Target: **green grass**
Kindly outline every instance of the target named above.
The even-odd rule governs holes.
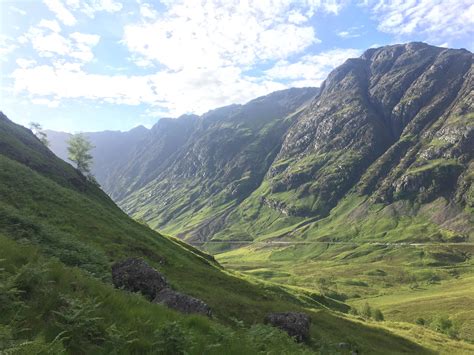
[[[458,337],[474,343],[474,329],[472,320],[474,317],[474,276],[468,274],[459,276],[454,279],[444,279],[429,285],[423,284],[418,284],[418,286],[410,289],[402,289],[395,293],[376,296],[367,299],[371,305],[381,308],[387,319],[395,321],[405,321],[413,323],[422,322],[426,327],[430,327],[440,316],[451,320]],[[359,300],[354,300],[351,304],[360,306],[363,301]]]
[[[448,229],[444,230],[432,222],[430,213],[444,210],[446,204],[440,198],[421,211],[408,203],[395,206],[367,205],[364,197],[351,196],[338,205],[327,218],[308,223],[296,224],[279,234],[274,232],[273,239],[296,242],[292,245],[271,245],[259,242],[273,240],[267,236],[258,237],[253,245],[216,255],[217,260],[227,268],[267,280],[318,292],[327,296],[340,299],[354,307],[360,307],[367,301],[373,306],[381,309],[388,321],[393,323],[397,334],[401,330],[406,337],[405,327],[414,327],[417,319],[421,317],[434,325],[439,317],[445,317],[454,324],[448,335],[461,339],[458,346],[470,349],[466,342],[473,342],[474,313],[470,312],[474,293],[471,286],[474,273],[474,264],[470,256],[474,251],[471,244],[450,244],[459,234]],[[439,336],[434,334],[432,340],[418,339],[424,345],[436,351],[449,352],[434,339]],[[469,226],[469,215],[458,214],[455,223]],[[435,332],[436,326],[422,327],[430,332]],[[412,242],[427,243],[427,245],[408,245]],[[407,322],[412,325],[396,325],[396,322]],[[342,244],[331,244],[335,241]]]
[[[309,351],[306,346],[296,344],[285,334],[273,328],[261,325],[245,328],[238,325],[232,328],[221,325],[207,318],[199,316],[184,316],[163,306],[152,304],[141,296],[116,290],[111,286],[84,274],[81,270],[67,267],[57,261],[44,259],[35,247],[21,245],[0,235],[0,295],[2,316],[0,322],[0,351],[17,354],[44,353],[106,354],[115,353],[161,353],[220,354],[224,353],[235,354],[265,352],[304,353]]]
[[[453,166],[455,167],[459,165],[456,159],[433,159],[435,160],[430,160],[425,163],[427,164],[425,164],[408,169],[407,173],[411,174],[422,173],[420,172],[436,169],[434,168],[449,167]]]

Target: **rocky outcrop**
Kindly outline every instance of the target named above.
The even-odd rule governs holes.
[[[187,314],[196,313],[204,315],[210,317],[212,313],[210,308],[207,304],[202,301],[198,299],[175,291],[169,288],[167,288],[160,291],[156,296],[153,302],[165,305],[170,308],[174,309],[180,312]]]
[[[131,292],[138,292],[144,295],[147,299],[152,300],[156,297],[157,293],[167,287],[168,287],[168,284],[164,277],[157,271],[146,263],[144,260],[136,258],[132,258],[119,262],[118,262],[112,266],[112,278],[114,286]]]
[[[266,196],[261,196],[260,201],[263,204],[273,209],[278,211],[283,214],[287,216],[291,214],[291,212],[284,202],[278,201],[273,200],[265,197]]]
[[[195,313],[211,316],[211,309],[206,303],[196,298],[178,292],[171,289],[165,278],[156,270],[147,264],[144,260],[137,258],[130,258],[123,261],[118,262],[112,266],[112,279],[115,287],[132,292],[137,292],[142,294],[149,300],[166,306],[186,314]]]
[[[280,329],[286,332],[298,342],[308,341],[310,337],[309,332],[311,322],[311,318],[307,314],[295,312],[288,312],[284,313],[272,313],[267,315],[264,322]]]

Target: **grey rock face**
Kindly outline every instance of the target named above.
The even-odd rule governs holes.
[[[442,193],[449,194],[455,189],[456,179],[472,158],[474,137],[471,117],[474,113],[472,69],[473,55],[468,51],[434,47],[423,43],[410,43],[367,50],[360,58],[350,59],[331,73],[323,84],[320,93],[289,130],[281,149],[266,177],[272,189],[266,198],[271,198],[273,194],[286,191],[308,199],[307,209],[312,215],[326,214],[356,184],[364,194],[375,195],[381,200],[390,202],[397,199],[408,198],[424,202],[437,197]],[[458,169],[429,169],[422,176],[406,176],[422,166],[446,165],[447,158],[463,165]]]
[[[285,313],[272,313],[267,315],[265,319],[265,324],[269,324],[275,327],[277,327],[286,332],[298,342],[301,342],[309,340],[309,332],[311,321],[310,317],[307,314],[295,312],[287,312]]]
[[[168,286],[168,284],[164,277],[157,271],[141,259],[135,258],[131,258],[120,262],[118,262],[112,266],[112,278],[114,286],[132,292],[141,292],[147,299],[152,300],[156,297],[157,293]]]
[[[207,304],[202,301],[198,299],[175,291],[168,288],[165,288],[159,292],[153,302],[165,305],[168,307],[176,310],[186,314],[197,313],[211,317],[211,308]]]

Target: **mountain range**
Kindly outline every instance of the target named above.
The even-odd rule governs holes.
[[[103,132],[87,134],[96,148],[93,153],[95,160],[93,171],[106,192],[131,216],[145,221],[153,228],[175,234],[188,241],[201,243],[211,240],[253,240],[263,235],[325,217],[345,199],[356,196],[365,199],[358,213],[376,204],[391,206],[401,215],[416,216],[426,212],[424,207],[436,201],[440,207],[428,213],[428,219],[453,238],[467,241],[473,234],[470,212],[474,205],[473,170],[474,133],[473,124],[473,82],[472,55],[469,51],[433,47],[422,42],[368,49],[360,58],[350,59],[331,72],[320,88],[289,89],[258,98],[244,105],[233,105],[217,109],[200,116],[188,115],[173,119],[162,119],[150,130],[140,127],[127,132]],[[47,132],[54,152],[65,158],[65,134]],[[405,237],[419,240],[419,234]]]

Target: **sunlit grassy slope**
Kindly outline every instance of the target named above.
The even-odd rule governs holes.
[[[373,204],[368,211],[364,199],[353,196],[343,201],[327,218],[302,224],[261,236],[255,244],[218,255],[217,259],[225,266],[259,278],[316,291],[348,303],[359,309],[366,303],[383,311],[386,320],[418,323],[425,329],[433,329],[468,342],[474,342],[474,314],[471,310],[474,306],[474,290],[471,285],[474,272],[474,264],[471,257],[474,251],[474,245],[465,239],[459,240],[454,232],[435,225],[430,219],[433,213],[442,213],[447,204],[441,198],[420,210],[406,203],[383,208]],[[451,223],[457,223],[461,218],[466,225],[473,214],[467,210],[457,214]],[[442,329],[439,325],[440,321],[449,323]],[[290,244],[277,244],[286,241]],[[405,213],[411,209],[414,213]]]

